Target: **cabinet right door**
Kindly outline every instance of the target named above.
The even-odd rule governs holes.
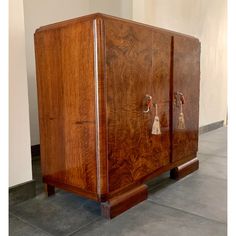
[[[173,61],[172,98],[172,143],[172,162],[174,162],[187,157],[195,157],[198,147],[198,137],[199,115],[199,94],[200,72],[200,43],[197,39],[183,36],[174,36],[173,43]],[[181,105],[182,101],[185,104]]]

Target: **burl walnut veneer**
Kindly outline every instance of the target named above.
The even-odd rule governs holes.
[[[43,178],[48,195],[54,194],[55,187],[67,190],[94,200],[101,203],[102,214],[110,219],[147,198],[147,187],[144,182],[167,171],[171,171],[171,177],[178,179],[198,169],[198,161],[196,157],[198,144],[199,90],[200,68],[200,43],[196,38],[127,20],[117,18],[98,13],[42,27],[35,32],[35,46],[39,111],[40,133],[41,159]],[[153,104],[157,104],[161,130],[159,135],[152,134],[152,126],[155,114],[155,108],[147,102],[147,95],[151,95]],[[180,112],[182,106],[185,122],[185,127],[179,128],[178,123]],[[149,104],[150,112],[144,112]]]

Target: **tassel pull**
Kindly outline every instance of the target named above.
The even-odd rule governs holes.
[[[156,112],[154,119],[154,121],[152,127],[152,134],[155,135],[160,135],[161,133],[160,124],[160,120],[158,116],[157,105],[158,104],[155,104]]]
[[[183,112],[182,107],[182,101],[180,104],[180,113],[178,119],[178,123],[177,128],[180,129],[185,129],[185,121]]]

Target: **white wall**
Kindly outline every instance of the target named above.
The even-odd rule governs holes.
[[[32,180],[31,153],[30,152],[30,138],[29,113],[27,83],[25,48],[25,32],[24,25],[23,4],[23,0],[10,0],[9,5],[9,76],[9,113],[10,118],[9,123],[10,127],[9,134],[9,185],[13,186],[27,181]]]
[[[31,145],[39,144],[39,135],[38,112],[37,95],[35,71],[34,41],[34,34],[35,30],[41,26],[72,18],[79,17],[77,16],[85,15],[89,13],[89,0],[28,0],[24,0],[25,27],[26,43],[27,74],[28,78],[29,103],[30,107],[30,117],[31,139]]]
[[[31,138],[31,145],[39,144],[39,136],[38,113],[36,82],[35,73],[35,67],[34,46],[33,35],[36,29],[41,26],[72,18],[78,17],[84,15],[97,12],[100,12],[113,15],[131,19],[132,17],[132,0],[63,0],[24,0],[24,4],[26,45],[27,70],[29,93],[30,116]]]
[[[226,66],[227,60],[227,47],[226,43],[227,31],[227,0],[133,0],[133,19],[137,21],[180,32],[195,36],[201,40],[201,70],[200,103],[200,126],[206,125],[215,122],[226,119],[227,107],[227,70]]]
[[[111,15],[128,19],[132,19],[132,7],[133,1],[131,0],[90,0],[90,11],[93,12],[98,12],[105,13]]]

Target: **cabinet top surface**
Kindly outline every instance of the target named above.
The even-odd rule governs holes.
[[[43,26],[37,29],[36,28],[35,34],[39,33],[40,32],[49,30],[53,30],[65,27],[70,25],[74,23],[86,21],[90,20],[101,19],[110,19],[115,20],[122,21],[128,24],[131,24],[148,28],[155,30],[161,31],[166,33],[169,34],[187,37],[189,38],[198,40],[197,38],[192,36],[165,29],[150,25],[130,20],[112,16],[101,13],[93,13],[95,14],[91,14],[75,18],[59,22]]]

